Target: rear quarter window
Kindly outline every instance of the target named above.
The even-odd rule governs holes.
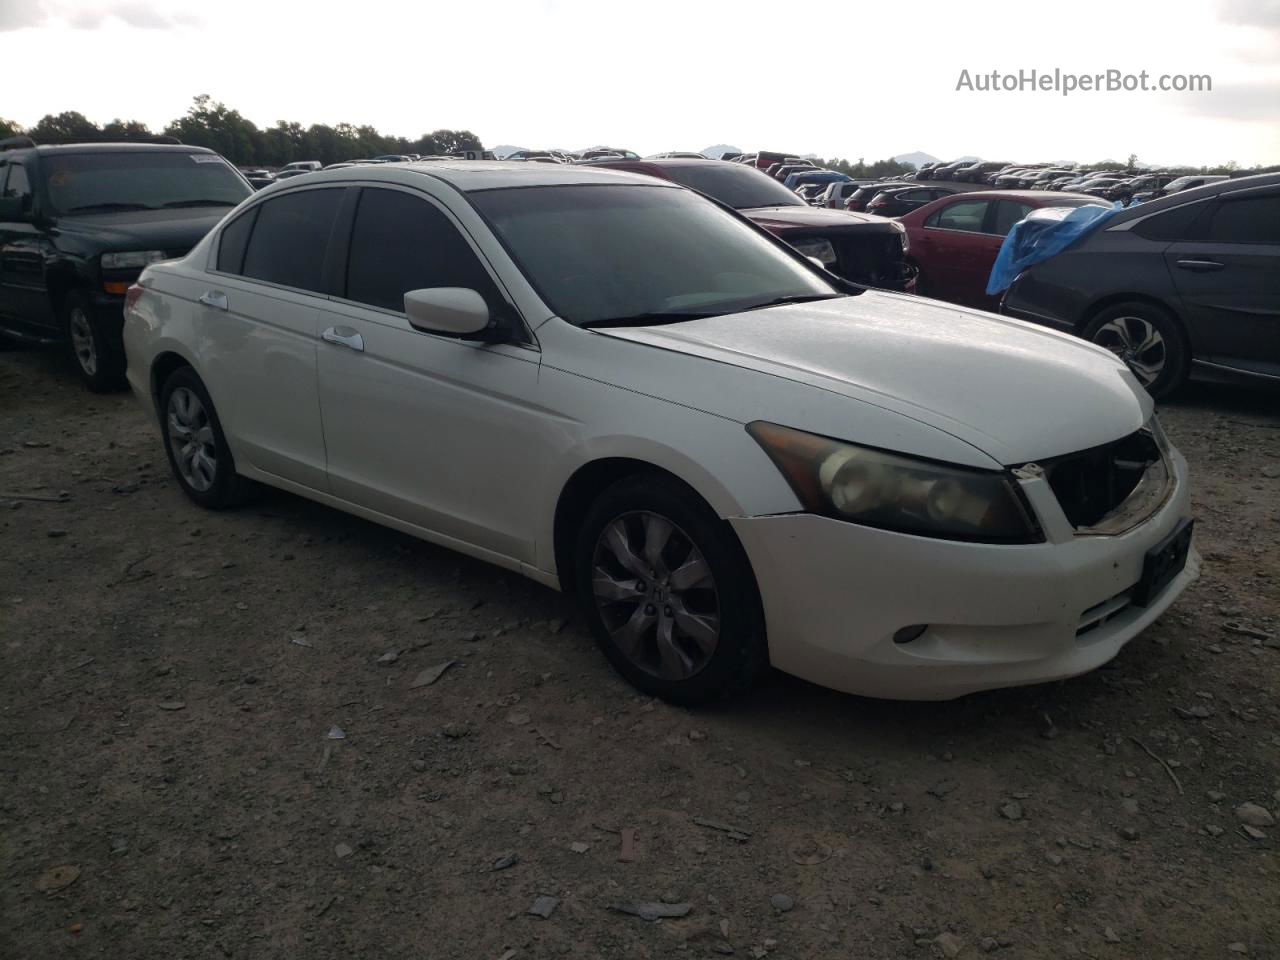
[[[1149,240],[1170,242],[1182,239],[1188,235],[1192,224],[1206,208],[1204,201],[1181,205],[1146,218],[1137,224],[1133,229],[1135,233]]]

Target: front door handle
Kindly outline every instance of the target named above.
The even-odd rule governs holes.
[[[1207,272],[1216,271],[1222,269],[1224,264],[1220,262],[1204,259],[1182,259],[1175,262],[1181,268],[1196,272]]]
[[[358,352],[364,352],[364,343],[361,334],[349,327],[331,327],[323,331],[321,335],[324,341],[343,346]]]
[[[206,306],[224,311],[229,309],[228,299],[225,293],[218,291],[207,291],[198,297],[198,302]]]

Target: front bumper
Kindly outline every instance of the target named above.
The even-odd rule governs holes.
[[[1143,607],[1131,604],[1128,594],[1142,576],[1144,556],[1190,513],[1185,460],[1174,455],[1176,484],[1170,497],[1141,524],[1117,536],[1050,536],[1050,542],[1026,545],[975,544],[932,539],[869,528],[808,514],[731,519],[753,566],[763,599],[771,662],[780,670],[844,692],[891,699],[944,700],[987,689],[1050,681],[1085,673],[1113,659],[1124,645],[1154,621],[1199,574],[1199,555],[1192,548],[1185,569]],[[896,630],[919,623],[930,625],[916,640],[900,645],[892,640]]]

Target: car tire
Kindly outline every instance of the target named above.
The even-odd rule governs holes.
[[[243,502],[252,490],[252,482],[239,475],[213,404],[203,383],[192,367],[184,366],[172,372],[160,389],[159,406],[164,448],[174,475],[186,495],[200,506],[213,510],[227,509]]]
[[[125,357],[122,338],[119,330],[110,331],[94,313],[86,296],[79,291],[71,291],[63,299],[59,309],[59,317],[63,339],[75,369],[88,388],[94,392],[108,392],[123,389],[128,385],[125,376]]]
[[[690,488],[666,474],[645,473],[623,478],[600,494],[588,511],[578,533],[575,552],[575,588],[598,645],[617,671],[641,691],[679,705],[697,705],[749,689],[768,664],[764,620],[758,589],[748,560],[732,529]]]
[[[1154,399],[1167,398],[1182,385],[1188,373],[1190,356],[1189,344],[1181,323],[1170,313],[1157,305],[1143,301],[1128,301],[1111,306],[1096,314],[1085,327],[1084,338],[1113,352],[1125,362]]]

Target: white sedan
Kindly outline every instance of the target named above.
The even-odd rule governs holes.
[[[251,480],[276,486],[485,560],[576,595],[605,655],[639,689],[691,704],[745,687],[769,665],[829,687],[877,697],[933,699],[1075,675],[1103,664],[1164,611],[1197,574],[1185,462],[1164,436],[1147,395],[1110,352],[1039,327],[921,299],[848,286],[730,211],[666,181],[579,166],[441,162],[339,168],[267,188],[245,201],[184,258],[149,266],[128,296],[124,333],[131,386],[158,423],[177,481],[192,500],[215,510],[238,502]]]

